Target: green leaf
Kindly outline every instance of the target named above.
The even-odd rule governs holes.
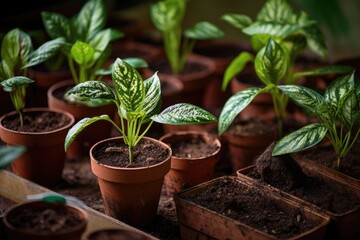
[[[158,30],[164,32],[166,32],[173,28],[180,26],[181,23],[184,16],[186,4],[186,1],[170,0],[166,0],[168,1],[159,1],[156,3],[151,5],[150,11],[150,15],[153,23]]]
[[[85,65],[85,66],[91,63],[93,59],[95,52],[94,48],[89,44],[81,41],[78,41],[72,46],[71,51],[71,55],[76,62],[80,65]]]
[[[306,36],[308,47],[314,52],[320,56],[325,59],[328,55],[328,51],[324,36],[320,29],[315,25],[310,25],[312,26],[305,27],[300,31]]]
[[[53,39],[59,38],[60,37],[64,37],[68,43],[69,41],[70,43],[70,37],[72,33],[71,31],[72,31],[68,18],[62,15],[57,13],[53,13],[44,11],[45,12],[41,12],[41,13],[43,24],[48,35]]]
[[[95,54],[94,59],[98,59],[100,54],[111,44],[111,29],[100,30],[97,34],[96,33],[90,42],[89,40],[89,44],[95,49]]]
[[[149,118],[153,115],[159,112],[161,107],[161,86],[159,78],[156,71],[154,75],[144,81],[145,93],[145,97],[144,104],[142,110],[146,112],[147,117]]]
[[[355,124],[356,126],[357,122],[357,114],[359,111],[359,103],[354,88],[353,88],[349,90],[349,91],[342,101],[340,102],[339,107],[339,112],[338,116],[342,124],[343,125],[347,125],[348,129],[352,129]]]
[[[53,56],[59,52],[60,48],[64,45],[66,39],[62,38],[56,38],[58,39],[51,40],[43,44],[36,50],[30,54],[30,57],[29,62],[22,68],[26,68],[37,65],[45,61]]]
[[[195,24],[192,28],[188,29],[184,31],[185,36],[191,39],[201,40],[214,39],[219,38],[224,36],[224,32],[218,28],[218,27],[211,23],[206,21],[202,21]]]
[[[21,156],[27,150],[25,146],[0,146],[0,169],[4,169],[8,167],[11,163],[13,161],[17,158]]]
[[[67,151],[67,150],[71,144],[75,139],[78,134],[88,126],[93,123],[98,121],[103,120],[110,122],[112,124],[113,124],[112,120],[106,115],[100,115],[102,116],[97,116],[90,118],[84,118],[79,121],[74,125],[70,128],[65,138],[64,147],[65,151]]]
[[[27,77],[21,76],[14,76],[16,77],[12,77],[1,82],[0,83],[5,89],[9,89],[10,90],[23,86],[25,86],[34,82],[35,81]]]
[[[11,68],[6,61],[2,60],[0,63],[0,83],[3,80],[14,76],[14,74]]]
[[[284,50],[282,46],[272,39],[270,38],[265,47],[261,50],[260,50],[256,56],[254,64],[255,66],[255,70],[259,78],[266,84],[272,83],[276,84],[285,76],[288,64],[289,64],[289,57]]]
[[[266,46],[267,42],[268,42],[270,37],[276,38],[273,36],[271,36],[267,34],[256,34],[251,37],[251,45],[255,52],[259,52],[262,48]]]
[[[224,76],[222,84],[222,89],[224,92],[226,88],[229,83],[236,75],[242,71],[248,62],[254,61],[254,56],[251,54],[247,52],[241,52],[236,58],[232,60],[232,61],[229,65],[225,70]]]
[[[102,0],[90,0],[85,3],[85,4],[80,11],[77,18],[78,27],[81,34],[86,42],[89,42],[99,31],[105,27],[106,23],[107,14],[104,3]]]
[[[72,102],[80,103],[85,105],[90,101],[98,100],[109,101],[109,100],[116,101],[116,97],[111,87],[106,84],[106,83],[99,81],[86,81],[78,84],[68,91],[66,93],[64,97],[67,101]]]
[[[253,99],[260,93],[262,92],[262,88],[249,88],[247,89],[239,92],[230,97],[225,104],[220,114],[218,127],[218,131],[219,135],[220,135],[226,131],[231,124],[235,118],[244,108],[248,106]]]
[[[140,58],[124,58],[122,60],[128,63],[134,67],[137,68],[143,68],[148,67],[148,64],[144,59]],[[96,75],[111,75],[114,64],[112,64],[106,69],[100,69],[96,71]]]
[[[247,27],[252,24],[252,21],[250,17],[246,15],[232,13],[228,13],[221,16],[221,19],[228,23],[234,27],[239,29],[242,30],[242,29]]]
[[[325,137],[328,130],[325,124],[319,123],[313,123],[315,124],[310,124],[300,129],[293,132],[277,141],[273,149],[272,154],[274,156],[286,154],[301,151],[309,148],[316,145],[318,143]]]
[[[187,124],[199,124],[213,122],[217,122],[217,118],[213,115],[207,111],[197,106],[187,103],[180,103],[168,107],[159,114],[152,116],[151,119],[156,122],[166,124],[180,125]]]
[[[354,73],[339,77],[329,85],[325,91],[324,96],[326,102],[332,106],[333,106],[337,111],[341,101],[346,97],[348,93],[351,89],[355,88],[354,83]]]
[[[259,12],[257,16],[257,20],[260,21],[269,22],[288,23],[291,18],[293,15],[293,11],[291,6],[284,0],[269,0],[264,4],[262,8]]]
[[[318,76],[330,74],[347,74],[353,71],[354,70],[353,67],[337,65],[333,66],[329,66],[317,69],[300,72],[298,72],[293,75],[293,79],[299,79],[306,76]]]
[[[114,64],[112,75],[112,77],[118,97],[124,109],[128,112],[133,112],[140,111],[143,107],[144,102],[145,98],[145,89],[144,84],[142,78],[135,68],[129,64],[119,58],[118,57]]]

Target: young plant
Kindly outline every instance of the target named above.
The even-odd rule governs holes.
[[[0,146],[0,170],[3,169],[7,168],[11,163],[13,161],[17,158],[21,156],[26,150],[26,147],[22,146]]]
[[[189,55],[192,51],[197,40],[215,39],[223,36],[225,34],[218,27],[207,21],[202,21],[197,23],[192,27],[183,31],[182,26],[184,17],[186,12],[187,0],[161,0],[151,6],[150,13],[151,18],[154,25],[160,32],[162,32],[165,52],[172,71],[175,74],[182,73]]]
[[[223,133],[229,126],[238,113],[239,113],[259,94],[267,92],[272,95],[274,109],[278,125],[277,132],[278,137],[282,137],[283,127],[283,123],[286,117],[286,110],[288,102],[288,98],[275,86],[279,84],[294,84],[301,78],[307,76],[316,76],[330,74],[341,74],[348,73],[353,69],[345,66],[332,66],[298,72],[294,71],[295,62],[298,57],[306,48],[323,57],[327,56],[327,48],[322,34],[315,21],[308,19],[306,13],[302,12],[299,14],[294,13],[291,7],[286,0],[268,0],[264,5],[258,14],[254,23],[249,16],[238,14],[224,14],[221,18],[240,30],[251,38],[251,43],[256,56],[249,52],[241,52],[229,65],[225,71],[222,86],[222,90],[226,89],[230,81],[238,74],[242,72],[248,63],[254,62],[255,71],[259,79],[265,84],[265,88],[251,88],[235,95],[229,99],[224,107],[223,114],[219,120],[219,134]]]
[[[160,81],[156,73],[148,79],[144,80],[134,67],[128,63],[118,58],[115,62],[112,71],[112,80],[114,85],[114,89],[105,83],[100,81],[88,81],[77,85],[67,92],[68,97],[79,103],[85,103],[91,99],[108,100],[112,101],[117,107],[120,120],[119,127],[110,117],[105,115],[82,119],[71,128],[68,133],[65,140],[65,151],[76,137],[84,128],[97,121],[102,120],[110,122],[119,132],[123,136],[124,142],[128,145],[130,164],[133,160],[133,150],[152,125],[153,121],[166,124],[192,124],[205,123],[217,121],[217,118],[202,108],[186,103],[181,103],[170,106],[159,113],[161,106],[161,90]],[[142,124],[148,124],[145,129],[141,130]]]
[[[305,110],[310,112],[319,119],[319,123],[313,123],[303,127],[298,130],[293,132],[277,141],[272,153],[273,156],[301,151],[309,148],[319,143],[325,137],[330,141],[337,155],[337,159],[335,165],[338,170],[341,166],[341,161],[347,154],[357,140],[360,132],[360,86],[354,82],[354,71],[352,73],[338,78],[328,86],[323,96],[315,91],[304,86],[290,85],[284,85],[278,86],[291,100]]]
[[[101,77],[96,75],[96,71],[102,68],[111,55],[111,42],[122,37],[124,33],[111,28],[105,28],[107,17],[107,11],[103,0],[88,0],[81,9],[78,14],[69,19],[61,14],[48,12],[45,11],[41,13],[44,26],[48,34],[52,38],[62,37],[65,39],[66,43],[62,49],[62,53],[65,55],[75,84],[81,83],[86,81],[99,79]]]
[[[21,124],[22,126],[23,120],[22,111],[25,106],[26,86],[34,81],[28,77],[28,68],[34,66],[43,62],[50,58],[58,52],[65,42],[63,38],[59,38],[43,43],[38,49],[34,50],[30,36],[18,28],[16,28],[9,31],[4,37],[1,44],[0,80],[0,83],[4,90],[10,93],[11,100],[15,109],[19,113]]]

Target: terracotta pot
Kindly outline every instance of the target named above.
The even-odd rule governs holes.
[[[207,109],[211,111],[222,108],[226,101],[231,95],[230,87],[225,90],[227,91],[222,91],[221,89],[224,73],[226,69],[234,58],[236,58],[240,52],[245,51],[249,51],[249,47],[246,47],[238,41],[224,40],[218,40],[202,41],[198,42],[193,51],[196,54],[207,57],[214,61],[215,65],[215,69],[212,75],[208,79],[206,86],[203,102],[203,106]]]
[[[47,202],[41,201],[30,201],[28,202],[20,203],[13,206],[9,208],[5,214],[4,219],[4,223],[9,240],[17,240],[21,239],[32,240],[65,240],[80,240],[82,235],[86,228],[88,221],[88,214],[82,209],[76,206],[55,204]],[[38,230],[32,231],[19,229],[19,227],[12,224],[12,219],[22,212],[27,211],[36,211],[45,210],[50,209],[56,211],[62,211],[71,212],[81,220],[78,224],[65,229],[59,231],[55,231],[51,233],[42,233]]]
[[[275,131],[275,126],[261,121],[256,121],[253,119],[246,120],[240,120],[233,123],[228,130],[224,133],[224,137],[230,152],[230,156],[233,172],[235,172],[239,169],[246,167],[254,163],[255,157],[262,153],[275,139],[276,134]]]
[[[213,152],[207,156],[195,157],[188,157],[176,156],[173,150],[173,154],[171,158],[171,168],[169,172],[165,177],[165,182],[167,194],[171,196],[176,193],[184,190],[188,188],[212,179],[215,166],[218,160],[219,154],[221,147],[221,143],[215,136],[206,132],[187,131],[179,132],[166,134],[159,139],[171,147],[184,142],[191,142],[192,140],[200,138],[205,143],[215,147]]]
[[[125,229],[113,229],[109,228],[111,229],[102,229],[91,232],[85,239],[86,240],[115,240],[113,239],[120,240],[152,240],[153,238],[142,233],[133,230]]]
[[[264,185],[257,185],[249,181],[244,181],[232,176],[223,176],[195,186],[175,195],[174,199],[176,206],[177,217],[180,227],[181,239],[257,239],[259,240],[280,239],[271,233],[271,228],[265,226],[272,222],[267,216],[267,208],[257,208],[253,210],[242,210],[243,214],[258,215],[262,218],[261,222],[263,223],[262,229],[250,225],[231,216],[242,209],[250,209],[252,202],[263,202],[265,206],[278,206],[279,210],[284,213],[284,216],[293,216],[293,212],[297,212],[300,217],[312,225],[307,230],[282,239],[315,239],[319,240],[323,239],[326,227],[329,222],[329,216],[322,214],[289,199],[283,197],[275,191]],[[204,202],[194,201],[197,196],[204,195],[203,191],[214,206],[228,206],[220,212],[204,205]],[[235,190],[230,194],[232,198],[228,199],[228,195],[220,190],[234,184],[244,190]],[[242,206],[247,203],[245,200],[241,201],[240,206],[236,208],[237,200],[246,194],[249,201],[249,206]],[[276,221],[282,221],[278,217]],[[264,228],[269,230],[265,233]],[[295,225],[297,220],[293,220]],[[225,198],[227,202],[223,203]]]
[[[58,82],[48,89],[48,104],[50,109],[60,109],[68,112],[75,116],[75,123],[86,117],[90,117],[99,116],[105,114],[113,118],[116,111],[116,106],[112,103],[105,105],[97,107],[89,107],[84,105],[76,104],[70,104],[65,101],[59,94],[70,88],[74,85],[73,81],[69,80]],[[81,132],[70,146],[67,152],[67,156],[70,158],[74,158],[79,159],[79,158],[88,157],[89,151],[92,145],[99,141],[107,138],[111,136],[112,126],[110,123],[103,121],[99,121],[92,124],[92,128],[87,128]]]
[[[144,225],[150,223],[154,220],[156,215],[160,197],[163,184],[164,176],[170,171],[171,148],[167,145],[155,139],[144,137],[143,139],[149,140],[153,143],[162,147],[168,149],[169,155],[166,160],[160,163],[146,167],[129,168],[115,167],[101,164],[98,159],[94,158],[93,153],[94,149],[104,143],[114,141],[123,142],[122,136],[99,141],[90,150],[91,169],[97,177],[104,204],[105,212],[108,215],[134,226]]]
[[[64,149],[64,143],[66,134],[75,121],[74,117],[69,113],[59,109],[37,108],[29,108],[24,110],[24,115],[28,113],[49,111],[58,113],[64,115],[68,120],[67,125],[55,130],[43,132],[23,132],[15,131],[5,128],[2,124],[3,120],[7,118],[17,116],[17,112],[13,112],[3,115],[0,119],[0,135],[2,140],[9,145],[21,145],[27,148],[26,152],[14,161],[11,163],[12,171],[18,175],[44,186],[54,186],[61,178],[66,156]]]
[[[313,208],[317,211],[330,216],[331,220],[325,234],[325,239],[333,240],[342,239],[358,239],[360,236],[360,231],[357,224],[360,222],[360,204],[356,207],[350,210],[340,213],[333,212],[321,208],[314,203],[309,202],[278,188],[268,185],[270,186],[278,191],[281,196],[291,199],[293,201],[298,202],[301,206]],[[355,187],[342,179],[336,178],[317,168],[313,168],[313,166],[302,163],[298,160],[294,160],[300,165],[302,170],[309,176],[327,183],[328,185],[335,186],[339,194],[343,194],[343,192],[350,192],[355,198],[360,200],[360,189]],[[252,178],[250,174],[254,171],[256,165],[251,165],[246,168],[241,169],[237,171],[237,177],[243,180],[256,182],[256,179]]]

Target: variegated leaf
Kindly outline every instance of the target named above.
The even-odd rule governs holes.
[[[183,1],[172,0],[168,1],[159,1],[151,6],[150,11],[150,15],[153,23],[157,29],[164,32],[168,31],[176,26],[179,26],[181,23],[185,12],[186,2],[187,1]]]
[[[251,41],[251,45],[255,52],[259,52],[262,48],[266,46],[267,42],[268,42],[270,37],[275,38],[273,39],[277,38],[275,36],[271,36],[267,34],[255,34],[257,35],[253,35],[250,40]]]
[[[242,29],[247,27],[252,24],[252,21],[250,17],[246,15],[239,14],[233,13],[228,13],[221,16],[221,19],[228,23],[234,27],[239,29],[242,30]]]
[[[204,21],[196,23],[192,28],[186,29],[184,33],[187,38],[199,40],[216,39],[224,36],[224,32],[212,23],[205,21]]]
[[[10,165],[12,161],[21,156],[27,149],[25,146],[7,146],[4,145],[0,146],[0,170],[5,168]]]
[[[122,105],[127,112],[133,112],[140,111],[143,107],[144,102],[145,98],[145,89],[143,79],[134,67],[119,58],[115,61],[113,69],[112,77],[117,95]]]
[[[328,53],[328,49],[326,44],[324,35],[323,34],[319,28],[315,24],[303,28],[301,31],[305,36],[307,40],[307,44],[308,46],[312,51],[320,56],[325,59],[327,57]]]
[[[299,33],[294,33],[296,34],[292,34],[282,40],[282,41],[286,47],[289,51],[290,56],[294,57],[295,59],[298,55],[300,53],[306,49],[307,45],[307,43],[306,39],[304,35]]]
[[[353,67],[347,66],[336,65],[334,66],[327,66],[322,68],[311,70],[300,72],[298,72],[293,75],[293,79],[299,79],[306,76],[318,76],[330,74],[346,74],[351,73],[354,69]]]
[[[249,88],[247,89],[239,92],[230,97],[225,104],[220,114],[218,127],[218,131],[219,135],[226,131],[231,124],[235,118],[244,108],[248,106],[253,99],[260,93],[262,92],[262,88]]]
[[[148,67],[148,64],[144,59],[140,58],[124,58],[123,60],[131,65],[136,68],[143,68]],[[111,64],[107,69],[100,69],[96,71],[96,75],[111,75],[113,66],[115,64]]]
[[[79,30],[82,34],[84,38],[83,40],[87,42],[89,42],[95,35],[98,32],[105,27],[106,23],[107,14],[104,3],[102,0],[89,0],[81,9],[78,15],[77,20]]]
[[[347,94],[350,90],[355,88],[354,83],[354,73],[339,77],[330,84],[326,89],[324,95],[325,101],[336,109],[338,109],[339,104],[342,100]]]
[[[97,34],[96,33],[90,42],[89,40],[89,43],[94,49],[95,50],[93,59],[98,59],[100,56],[110,44],[111,42],[111,31],[110,29],[100,30]]]
[[[359,103],[354,88],[352,88],[342,100],[339,104],[339,112],[338,117],[343,125],[346,125],[350,130],[356,123],[357,125],[356,118],[356,113],[359,112],[360,108],[359,107]]]
[[[156,72],[154,75],[144,81],[145,93],[145,99],[144,104],[142,110],[146,112],[147,117],[149,118],[153,115],[159,112],[161,107],[161,86],[159,78]]]
[[[213,115],[207,111],[197,106],[191,104],[185,103],[179,103],[174,105],[170,106],[165,109],[160,113],[151,117],[152,120],[159,123],[166,124],[180,125],[189,124],[197,124],[213,122],[217,122],[217,118]]]
[[[315,124],[310,124],[295,131],[277,141],[273,149],[272,154],[274,156],[292,153],[304,150],[316,145],[318,143],[326,136],[328,129],[325,124],[319,123],[313,123]]]
[[[78,41],[72,46],[71,51],[71,55],[74,60],[80,65],[85,65],[83,66],[89,65],[92,61],[95,53],[95,49],[89,44],[81,41]]]
[[[36,50],[30,54],[30,58],[28,63],[24,66],[26,68],[37,65],[47,60],[59,52],[61,48],[65,43],[65,39],[63,38],[56,38],[58,39],[51,40],[43,44]]]
[[[11,90],[18,87],[25,86],[34,82],[35,81],[27,77],[21,76],[16,76],[8,79],[4,80],[1,82],[0,83],[3,87],[4,88]]]
[[[85,81],[85,82],[77,84],[64,95],[65,99],[71,102],[75,102],[83,104],[87,104],[90,100],[90,102],[94,100],[109,100],[116,101],[116,97],[111,87],[101,81]]]
[[[272,39],[270,38],[265,47],[261,50],[260,50],[256,56],[254,64],[255,66],[255,70],[259,78],[266,84],[272,83],[276,84],[285,76],[286,72],[289,62],[289,56],[284,50],[282,46]]]
[[[41,12],[42,21],[46,31],[49,36],[53,39],[55,39],[60,37],[64,37],[68,43],[69,42],[71,41],[70,36],[72,35],[71,28],[68,18],[62,15],[57,13],[53,13],[44,11],[45,12]]]
[[[67,150],[71,144],[75,139],[77,135],[81,132],[88,126],[93,123],[98,121],[103,120],[110,122],[112,125],[113,123],[111,119],[110,119],[108,115],[100,115],[102,116],[97,116],[90,118],[84,118],[71,127],[68,132],[65,138],[64,147],[65,151],[67,151]]]
[[[254,61],[254,56],[251,54],[247,52],[241,52],[236,58],[232,60],[232,61],[226,69],[225,71],[223,80],[222,85],[222,90],[225,91],[229,83],[236,75],[242,71],[248,62]]]
[[[309,88],[299,85],[279,85],[278,88],[282,90],[284,94],[288,96],[294,103],[304,108],[317,116],[318,116],[318,114],[317,109],[321,107],[319,106],[325,105],[325,101],[323,97],[317,92]]]
[[[285,23],[289,23],[289,21],[293,15],[293,11],[291,6],[288,4],[286,0],[268,0],[263,6],[261,10],[259,12],[257,16],[257,21],[272,22]]]

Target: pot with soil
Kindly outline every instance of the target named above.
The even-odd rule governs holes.
[[[329,216],[320,213],[289,199],[281,197],[279,193],[264,185],[258,185],[253,182],[239,179],[233,176],[223,176],[201,184],[174,195],[178,221],[180,225],[181,239],[188,239],[297,239],[323,239],[326,228],[330,220]]]
[[[9,240],[17,240],[21,239],[32,240],[49,240],[47,239],[56,240],[80,240],[86,228],[88,220],[88,214],[82,209],[76,206],[52,203],[43,201],[29,201],[17,204],[9,208],[4,215],[4,224]]]
[[[115,240],[113,239],[120,240],[152,240],[153,238],[142,233],[138,232],[134,230],[124,229],[114,229],[108,228],[110,229],[102,229],[89,233],[85,240]]]
[[[54,186],[61,178],[66,156],[63,146],[67,132],[75,121],[74,116],[67,112],[58,109],[38,108],[28,108],[23,110],[23,126],[21,122],[18,112],[11,112],[0,117],[0,134],[2,141],[9,145],[18,145],[25,146],[27,151],[11,163],[12,171],[18,175],[44,186]]]
[[[216,137],[216,136],[206,132],[192,131],[181,131],[183,132],[168,133],[161,137],[160,140],[170,146],[172,150],[171,165],[171,169],[165,176],[165,184],[167,193],[170,197],[175,193],[180,192],[188,188],[210,180],[213,178],[213,174],[216,163],[217,163],[221,147],[220,141]]]
[[[271,186],[279,191],[284,196],[302,204],[316,209],[331,217],[331,221],[326,233],[326,239],[356,239],[360,237],[360,232],[357,226],[360,219],[360,189],[355,187],[342,179],[336,178],[306,164],[299,164],[298,160],[294,159],[288,154],[276,157],[272,156],[273,142],[256,160],[255,164],[236,172],[240,179],[252,179],[252,181]]]

